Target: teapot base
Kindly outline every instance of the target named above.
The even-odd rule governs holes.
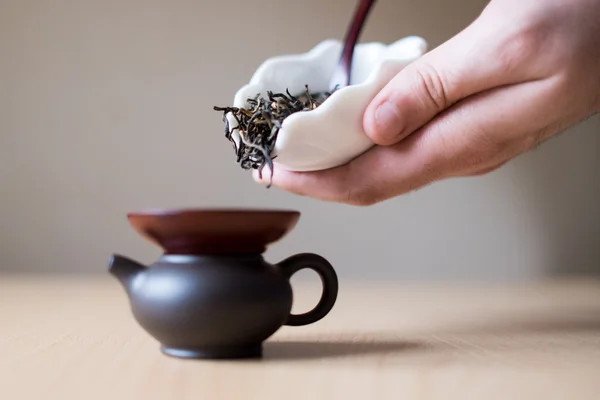
[[[194,359],[229,359],[252,358],[262,358],[262,343],[256,344],[248,344],[235,346],[196,348],[178,348],[163,346],[160,348],[162,353],[169,356],[177,358]]]

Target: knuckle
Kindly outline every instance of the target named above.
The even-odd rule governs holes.
[[[439,72],[431,65],[427,63],[423,63],[419,67],[415,68],[415,76],[417,89],[417,93],[421,93],[424,97],[424,101],[435,108],[439,111],[445,109],[448,105],[447,85]]]
[[[486,175],[492,172],[497,170],[503,166],[508,162],[508,160],[505,160],[498,162],[490,166],[486,166],[476,169],[472,172],[468,174],[471,176],[475,176],[474,177]]]
[[[475,131],[471,131],[465,138],[468,142],[466,146],[462,146],[458,154],[454,154],[453,173],[460,174],[469,171],[484,169],[488,166],[496,163],[503,158],[511,146],[510,139],[505,136],[495,134],[487,129],[483,126],[479,126]]]
[[[455,119],[442,116],[439,120],[437,124],[424,131],[426,134],[422,135],[416,143],[420,151],[427,155],[422,161],[420,174],[426,177],[430,180],[442,179],[446,174],[452,174],[454,169],[458,168],[458,164],[464,159],[464,155],[460,154],[462,146],[458,145],[460,138],[458,135],[450,135],[446,132],[460,131],[460,126],[456,126]]]
[[[375,200],[373,194],[373,183],[364,182],[360,177],[361,169],[356,167],[356,161],[353,161],[338,170],[338,174],[336,174],[336,179],[331,183],[335,185],[336,201],[350,205],[359,206],[368,206],[374,204]]]
[[[521,153],[532,150],[536,148],[543,142],[545,137],[549,136],[550,130],[543,129],[533,134],[527,135],[520,141],[518,145],[516,145],[514,151],[517,153]]]
[[[376,198],[373,194],[372,190],[365,186],[352,186],[348,187],[345,199],[346,204],[355,206],[359,206],[364,207],[373,205],[378,202]]]
[[[346,189],[345,193],[344,202],[349,205],[364,207],[374,205],[383,200],[383,193],[379,190],[379,186],[372,182],[371,183],[365,182],[350,184],[346,185]]]
[[[496,54],[497,56],[496,62],[498,62],[502,71],[505,73],[510,74],[521,71],[524,68],[531,68],[532,60],[536,60],[540,58],[544,42],[544,37],[540,34],[540,30],[532,28],[528,29],[519,27],[511,32],[508,32],[499,43]]]
[[[494,134],[483,127],[481,127],[478,135],[475,136],[475,147],[482,161],[489,160],[505,150],[509,146],[509,141],[506,136]]]
[[[514,137],[515,136],[493,134],[482,128],[474,140],[475,142],[470,157],[466,158],[466,165],[463,166],[469,169],[481,169],[485,173],[491,172],[504,164],[507,160],[532,149],[540,144],[540,135],[526,135]]]
[[[356,178],[351,171],[352,164],[351,163],[343,167],[331,170],[327,174],[322,184],[326,187],[329,194],[328,199],[331,201],[353,205],[358,205],[365,201],[366,194],[361,190],[356,189],[361,187],[354,182]]]
[[[574,119],[570,118],[562,119],[553,121],[544,125],[533,132],[525,135],[520,142],[520,147],[516,150],[523,152],[533,150],[540,146],[544,142],[558,133],[568,128],[570,124]]]

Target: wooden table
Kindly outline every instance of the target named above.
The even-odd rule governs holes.
[[[109,277],[93,278],[0,277],[0,399],[12,400],[29,399],[131,400],[136,399],[241,399],[245,400],[296,399],[461,399],[600,399],[600,283],[591,281],[550,282],[532,285],[405,285],[398,283],[350,283],[342,280],[338,302],[330,316],[309,327],[284,327],[265,343],[265,359],[249,361],[198,361],[174,359],[160,354],[157,344],[132,319],[126,297],[118,284]],[[316,302],[318,285],[294,284],[298,299],[293,311],[305,311]]]

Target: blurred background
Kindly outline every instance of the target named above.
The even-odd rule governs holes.
[[[263,60],[277,54],[305,52],[325,38],[342,38],[356,2],[346,0],[258,1],[0,0],[0,273],[105,274],[107,260],[114,251],[151,263],[161,252],[135,234],[124,216],[129,211],[149,208],[229,206],[294,208],[304,214],[295,230],[265,254],[273,262],[297,252],[314,251],[331,260],[342,279],[457,280],[506,281],[538,279],[563,274],[600,274],[600,176],[600,116],[596,116],[491,174],[477,178],[448,180],[367,209],[319,202],[255,184],[249,173],[238,168],[230,143],[223,137],[221,114],[212,110],[213,105],[230,105],[236,90],[247,81]],[[380,0],[373,10],[361,40],[390,42],[407,35],[421,35],[434,48],[469,24],[488,2],[481,0]]]

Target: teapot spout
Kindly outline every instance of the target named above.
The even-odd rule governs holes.
[[[128,295],[131,294],[133,283],[136,279],[138,277],[144,274],[146,270],[145,266],[133,260],[118,254],[113,254],[110,259],[108,264],[109,270],[108,268],[109,273],[115,277],[121,283]]]

